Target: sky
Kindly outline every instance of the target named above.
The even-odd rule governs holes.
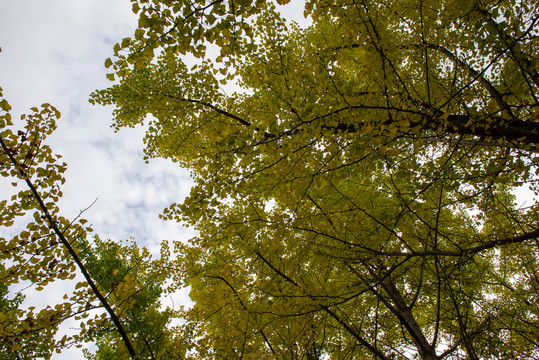
[[[94,90],[104,88],[111,84],[105,77],[104,59],[111,57],[114,44],[135,31],[138,19],[131,11],[131,3],[127,0],[0,0],[0,83],[4,97],[11,105],[13,118],[18,119],[21,114],[30,112],[30,107],[49,102],[62,112],[57,131],[48,139],[54,153],[61,154],[68,167],[60,208],[63,216],[73,218],[98,199],[83,215],[101,237],[119,240],[134,238],[139,244],[149,247],[152,252],[157,253],[162,239],[185,241],[194,235],[193,229],[184,229],[179,223],[161,221],[158,216],[164,208],[183,199],[187,195],[192,184],[187,171],[165,160],[151,160],[149,164],[144,163],[142,154],[144,129],[128,129],[115,133],[111,127],[112,108],[94,106],[88,103],[89,94]],[[44,291],[39,298],[28,296],[26,303],[56,304],[64,293],[56,297],[54,293]],[[83,359],[81,349],[71,349],[59,355],[54,355],[53,360]],[[0,186],[0,192],[12,191],[4,181]]]
[[[59,204],[62,217],[75,218],[84,209],[92,205],[83,215],[101,238],[119,240],[134,238],[138,244],[148,247],[153,254],[158,254],[162,239],[186,241],[195,235],[194,230],[184,228],[180,224],[159,219],[159,214],[170,204],[181,201],[188,195],[192,182],[186,170],[164,159],[152,159],[147,165],[143,160],[143,128],[123,129],[116,133],[112,130],[112,107],[92,106],[88,101],[90,92],[112,85],[105,77],[107,70],[104,66],[104,60],[111,56],[114,44],[135,31],[138,18],[132,13],[130,0],[0,0],[0,83],[4,97],[11,105],[13,119],[18,119],[22,113],[30,113],[30,108],[49,102],[62,113],[57,129],[48,141],[54,153],[61,155],[69,167],[65,175],[67,181],[62,190],[64,195]],[[40,293],[28,293],[25,305],[38,307],[58,303],[65,292],[65,284],[57,283]],[[303,0],[295,0],[281,10],[286,19],[298,21],[303,27],[311,21],[303,19]],[[82,350],[73,348],[53,356],[53,360],[83,360]],[[5,198],[8,192],[14,191],[8,181],[0,178],[0,197]],[[191,303],[185,290],[174,297],[174,306]],[[69,332],[77,323],[66,323],[59,333]]]
[[[174,223],[160,221],[158,215],[164,207],[185,197],[191,185],[188,173],[176,165],[160,159],[145,164],[142,158],[144,128],[126,129],[116,133],[110,128],[112,107],[91,106],[87,99],[93,90],[106,87],[111,84],[105,77],[104,59],[112,55],[112,46],[135,30],[137,22],[128,0],[51,0],[47,1],[29,0],[20,1],[0,0],[2,4],[0,15],[0,85],[4,90],[4,96],[13,107],[13,114],[29,113],[29,108],[47,102],[57,107],[62,114],[57,130],[50,140],[53,151],[61,155],[68,165],[67,180],[61,205],[65,217],[73,217],[97,200],[95,204],[84,214],[100,236],[116,239],[126,239],[136,235],[137,240],[153,248],[164,238],[176,239],[185,235],[185,230]]]

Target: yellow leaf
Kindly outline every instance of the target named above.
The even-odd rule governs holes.
[[[397,133],[397,126],[392,126],[390,129],[389,133],[389,137],[392,139],[394,139]]]
[[[371,124],[369,123],[366,124],[366,125],[362,127],[362,130],[361,128],[363,134],[367,135],[372,132],[373,128]]]
[[[407,119],[403,119],[398,122],[398,125],[402,127],[409,127],[410,125],[410,121]]]
[[[416,134],[420,132],[422,128],[422,125],[418,125],[414,127],[411,132],[412,135]]]
[[[11,107],[7,101],[8,100],[2,99],[0,102],[0,108],[5,111],[7,111],[11,110]]]
[[[440,118],[445,121],[449,117],[450,113],[448,112],[444,113],[441,117],[440,115]]]

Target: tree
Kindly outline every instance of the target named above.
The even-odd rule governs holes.
[[[59,111],[49,104],[43,104],[41,109],[34,107],[30,115],[22,115],[20,122],[12,122],[8,100],[0,98],[0,175],[11,180],[14,187],[19,187],[13,196],[0,202],[0,225],[18,233],[10,239],[0,238],[0,356],[4,359],[49,359],[53,353],[74,345],[80,346],[83,341],[96,341],[100,348],[94,358],[160,359],[173,358],[182,351],[181,339],[172,336],[167,326],[174,312],[169,309],[161,310],[160,296],[165,293],[164,282],[168,274],[162,263],[168,254],[164,253],[162,259],[152,260],[148,250],[137,246],[90,238],[91,229],[80,215],[71,220],[61,216],[57,203],[62,194],[61,187],[66,166],[46,143],[46,139],[56,128],[56,121],[60,116]],[[74,280],[77,270],[84,280],[74,283],[74,291],[55,304],[49,304],[43,309],[23,306],[24,290],[30,288],[41,292],[52,282]],[[71,335],[57,336],[60,324],[71,317],[80,321],[80,331]],[[14,294],[11,285],[24,283],[24,289]],[[63,295],[55,293],[59,299]]]
[[[306,29],[285,22],[271,2],[171,1],[133,1],[133,12],[141,14],[137,31],[114,47],[115,59],[104,62],[113,72],[107,76],[120,82],[93,94],[91,102],[115,105],[114,125],[117,129],[147,122],[146,156],[168,158],[191,170],[195,184],[188,199],[165,210],[164,217],[194,226],[200,234],[187,244],[178,243],[176,282],[190,286],[195,305],[184,316],[195,332],[192,358],[224,358],[333,359],[370,358],[475,359],[536,357],[539,350],[537,259],[538,218],[535,198],[522,207],[515,202],[514,191],[526,185],[537,195],[538,94],[539,78],[537,71],[538,3],[530,1],[363,0],[342,1],[326,0],[305,2],[305,14],[314,22]],[[185,53],[199,59],[194,66],[187,66]],[[218,48],[218,57],[206,57],[210,45]]]
[[[11,239],[2,238],[0,242],[1,250],[0,260],[2,264],[0,276],[5,290],[6,305],[2,312],[0,332],[3,353],[9,358],[29,358],[35,356],[49,357],[54,349],[66,346],[70,339],[64,338],[59,341],[54,339],[60,320],[70,315],[72,307],[78,307],[68,302],[45,308],[36,313],[35,308],[21,309],[22,295],[17,295],[13,300],[9,300],[8,287],[23,281],[40,291],[48,284],[56,280],[63,280],[75,277],[74,265],[66,260],[69,255],[66,248],[61,246],[53,231],[61,229],[60,234],[65,234],[68,229],[63,227],[67,220],[57,216],[57,208],[55,204],[61,194],[59,185],[64,181],[62,175],[66,168],[42,141],[55,129],[55,121],[59,116],[59,112],[47,103],[41,109],[33,108],[30,115],[23,115],[21,119],[26,125],[16,130],[11,118],[11,107],[5,99],[1,99],[0,136],[0,173],[5,178],[11,179],[13,186],[28,185],[9,199],[2,199],[0,209],[0,226],[11,227],[19,220],[27,223],[16,223],[19,233]],[[86,231],[82,224],[73,224],[70,229],[78,235]],[[55,225],[57,220],[62,224]]]
[[[122,316],[124,329],[129,335],[138,359],[179,359],[183,358],[186,348],[185,340],[176,334],[181,326],[170,326],[171,319],[181,317],[181,309],[175,311],[169,308],[162,310],[161,298],[166,292],[166,283],[169,275],[163,265],[168,260],[168,252],[164,246],[160,260],[153,260],[147,249],[139,247],[135,242],[123,244],[109,240],[104,242],[99,237],[95,237],[90,251],[85,252],[83,257],[87,268],[104,293],[108,294],[108,299]],[[88,359],[110,359],[127,358],[128,354],[124,345],[114,324],[109,321],[100,326],[89,331],[86,339],[95,343],[98,350],[93,354],[85,351]]]

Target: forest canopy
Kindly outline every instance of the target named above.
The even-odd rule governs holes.
[[[108,256],[110,262],[119,251],[110,244],[108,254],[94,250],[80,258],[88,263],[90,276],[101,279],[136,266],[136,280],[113,301],[121,316],[105,332],[98,322],[91,338],[100,346],[94,359],[109,359],[114,353],[141,359],[501,359],[526,359],[539,357],[538,209],[539,79],[537,60],[539,5],[536,1],[332,0],[306,2],[304,15],[313,21],[306,29],[284,20],[278,9],[286,2],[141,0],[132,2],[140,21],[136,32],[115,45],[113,58],[105,60],[112,86],[92,93],[90,102],[115,106],[113,124],[117,130],[146,123],[145,157],[162,157],[190,170],[195,183],[188,197],[164,210],[162,217],[196,228],[198,237],[164,244],[161,260],[145,260],[133,246],[113,271],[98,273],[100,257]],[[188,287],[194,306],[177,312],[161,312],[155,292]],[[526,191],[526,203],[517,202],[515,193]],[[167,325],[173,317],[181,319],[181,327]],[[117,291],[117,281],[101,291]],[[149,329],[147,324],[158,319],[160,326]],[[154,277],[158,288],[148,290]],[[122,326],[130,329],[120,338]]]

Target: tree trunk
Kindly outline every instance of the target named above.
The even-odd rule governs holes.
[[[382,282],[382,287],[389,296],[395,306],[393,310],[401,323],[406,329],[412,338],[422,359],[427,360],[438,360],[434,347],[429,343],[415,319],[409,307],[405,303],[398,290],[391,279],[384,279]]]

